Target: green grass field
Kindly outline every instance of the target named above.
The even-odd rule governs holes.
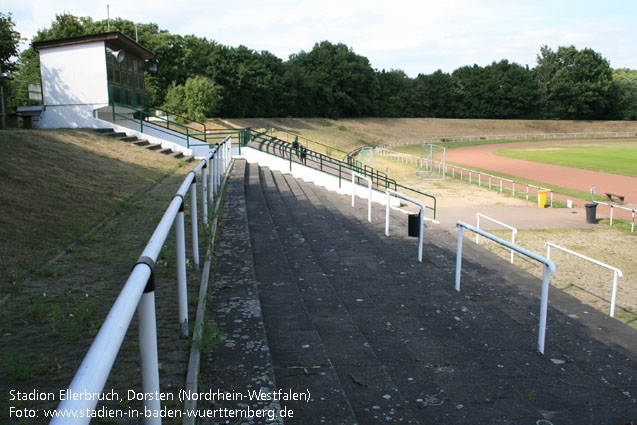
[[[506,157],[540,162],[619,174],[633,176],[637,176],[637,141],[628,141],[624,142],[558,143],[549,145],[527,146],[520,146],[497,149],[494,153]]]

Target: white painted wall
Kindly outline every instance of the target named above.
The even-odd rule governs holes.
[[[44,109],[40,127],[45,128],[95,127],[93,115],[94,109],[108,105],[109,100],[108,95],[106,67],[105,46],[103,41],[78,45],[54,47],[40,51],[40,57]]]

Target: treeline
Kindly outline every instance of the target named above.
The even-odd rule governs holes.
[[[592,119],[637,119],[637,71],[628,69],[613,70],[601,54],[591,49],[578,50],[574,47],[559,47],[556,51],[544,45],[537,56],[537,64],[534,69],[504,60],[485,66],[463,66],[450,73],[440,71],[411,78],[400,70],[374,70],[366,57],[357,54],[344,44],[325,41],[315,44],[311,50],[293,54],[285,61],[266,51],[256,51],[244,46],[230,47],[205,38],[172,34],[153,24],[138,24],[137,31],[140,43],[156,53],[158,72],[145,72],[148,103],[197,118],[217,116],[226,117],[411,117]],[[32,41],[37,41],[76,36],[107,31],[107,22],[64,14],[56,16],[50,27],[39,31]],[[18,74],[25,79],[39,78],[38,54],[31,48],[22,52]],[[109,23],[111,31],[118,30],[135,40],[135,23],[116,18]]]

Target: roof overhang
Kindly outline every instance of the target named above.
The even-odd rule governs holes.
[[[102,41],[110,47],[117,49],[122,49],[143,59],[151,59],[155,57],[153,52],[123,34],[119,32],[109,32],[107,33],[95,34],[69,38],[37,42],[33,43],[33,47],[39,51],[51,48],[58,47],[76,45]]]

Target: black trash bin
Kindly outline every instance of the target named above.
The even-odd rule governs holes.
[[[410,214],[408,217],[408,236],[413,237],[419,237],[420,235],[420,213],[418,214]]]
[[[592,224],[597,224],[596,215],[596,209],[598,204],[595,202],[585,203],[586,211],[586,219],[587,223]]]

